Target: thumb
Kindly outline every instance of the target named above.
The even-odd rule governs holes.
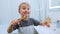
[[[18,20],[18,25],[22,22]]]

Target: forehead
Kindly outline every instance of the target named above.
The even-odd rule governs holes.
[[[20,8],[21,7],[30,7],[29,4],[21,4]]]

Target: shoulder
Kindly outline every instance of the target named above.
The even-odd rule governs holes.
[[[29,20],[36,20],[33,18],[29,18]]]
[[[28,19],[34,22],[37,21],[37,20],[33,18],[30,18]]]
[[[39,22],[39,21],[33,18],[30,18],[30,20],[32,20],[34,22]]]

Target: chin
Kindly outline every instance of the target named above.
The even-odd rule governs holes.
[[[26,16],[30,16],[28,15],[23,15]]]

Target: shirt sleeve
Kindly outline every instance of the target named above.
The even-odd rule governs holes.
[[[40,23],[40,22],[34,19],[32,19],[33,21],[34,26],[38,26]]]

